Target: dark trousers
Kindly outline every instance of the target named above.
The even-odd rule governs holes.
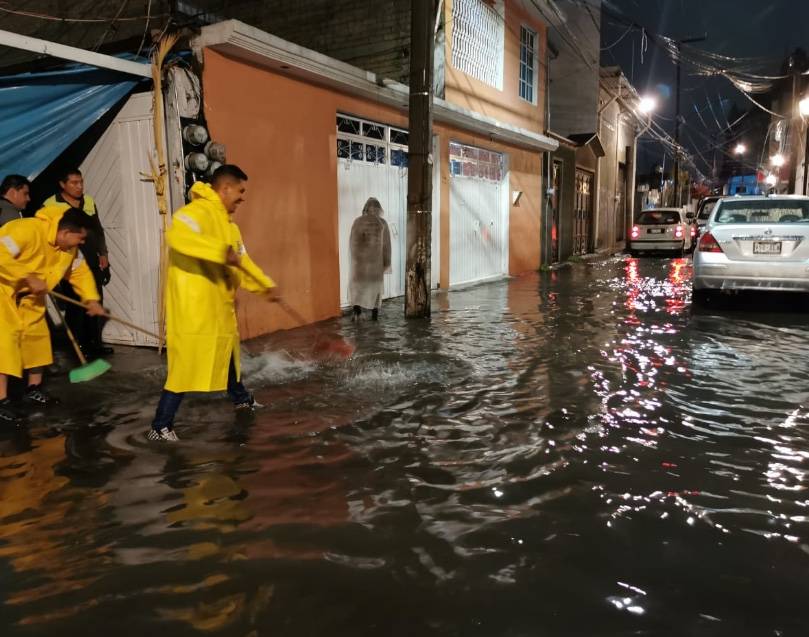
[[[102,330],[107,320],[102,317],[94,317],[88,316],[85,310],[72,304],[65,304],[64,311],[65,321],[77,340],[85,355],[91,355],[102,347]],[[93,273],[100,298],[100,302],[103,304],[103,288],[101,284],[101,270],[91,268]],[[62,293],[76,300],[81,300],[69,283],[63,282],[60,287]]]
[[[151,427],[158,431],[163,428],[173,429],[175,416],[181,404],[185,394],[174,392],[164,389],[161,394],[154,419]],[[252,403],[253,396],[245,387],[242,382],[236,379],[236,372],[233,358],[231,358],[228,373],[227,392],[233,404]]]

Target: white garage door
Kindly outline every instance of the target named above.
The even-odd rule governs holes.
[[[505,158],[503,154],[453,142],[450,145],[450,284],[455,285],[474,282],[502,276],[508,272],[508,209]]]
[[[341,305],[347,307],[350,269],[349,237],[352,225],[369,197],[377,198],[385,211],[384,218],[388,224],[391,236],[391,273],[385,274],[383,298],[392,298],[404,295],[407,187],[407,154],[408,132],[391,126],[344,115],[337,115],[337,126],[339,249]],[[439,175],[436,169],[433,181],[432,268],[432,287],[437,287],[439,278]]]
[[[104,288],[104,304],[115,315],[155,332],[159,332],[157,302],[161,222],[152,183],[141,179],[140,172],[149,172],[149,156],[153,150],[152,92],[132,95],[81,165],[86,191],[96,200],[107,241],[112,275],[109,285]],[[157,346],[157,341],[115,322],[108,322],[104,330],[104,340],[110,343]]]

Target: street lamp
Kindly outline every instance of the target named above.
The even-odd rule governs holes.
[[[805,96],[799,103],[799,109],[801,116],[809,116],[809,96]]]
[[[657,99],[652,96],[645,96],[640,99],[638,107],[640,112],[645,115],[649,114],[656,109],[657,105]]]
[[[742,155],[746,152],[747,148],[746,147],[743,143],[740,143],[735,146],[734,153],[737,155]]]
[[[777,154],[771,157],[770,161],[773,166],[780,168],[785,164],[785,158],[781,153],[777,153]]]

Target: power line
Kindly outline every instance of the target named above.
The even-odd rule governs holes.
[[[627,35],[635,30],[635,27],[630,25],[622,35],[616,40],[611,44],[605,47],[601,47],[600,51],[609,51],[620,43]]]
[[[149,30],[151,18],[151,14],[152,0],[148,0],[147,11],[147,18],[142,38],[136,55],[140,56]]]
[[[10,9],[0,5],[0,12],[17,16],[35,19],[68,23],[102,23],[138,21],[159,18],[169,17],[169,14],[160,14],[140,16],[119,17],[120,14],[114,18],[73,18],[56,16],[42,13]],[[7,5],[4,1],[1,5]]]

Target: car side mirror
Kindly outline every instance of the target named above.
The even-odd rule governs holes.
[[[695,219],[695,214],[692,212],[687,212],[686,214],[686,218],[689,220],[691,220]]]

